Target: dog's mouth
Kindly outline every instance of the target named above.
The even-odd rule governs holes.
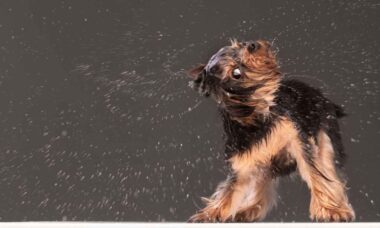
[[[208,77],[207,78],[205,73],[201,73],[197,78],[192,81],[189,82],[189,86],[195,90],[200,94],[203,96],[208,97],[213,94],[215,94],[218,82],[217,78]]]
[[[212,97],[218,104],[223,105],[225,100],[232,100],[239,101],[239,103],[243,103],[248,100],[250,96],[254,93],[254,91],[263,86],[259,84],[253,86],[247,87],[242,87],[239,83],[229,82],[223,82],[217,77],[208,76],[202,72],[195,80],[189,82],[189,86],[196,91],[201,95],[205,97]]]

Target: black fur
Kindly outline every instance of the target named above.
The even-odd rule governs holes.
[[[263,138],[265,141],[266,139],[275,124],[276,118],[270,117],[264,120],[257,121],[256,125],[243,125],[236,121],[231,119],[228,113],[224,109],[220,109],[221,114],[222,114],[226,139],[225,154],[226,159],[230,158],[237,153],[243,153],[256,144],[262,142]]]
[[[273,177],[281,176],[285,176],[290,174],[296,170],[297,166],[296,160],[292,158],[286,153],[278,153],[280,154],[276,156],[271,159],[271,165],[270,169]]]
[[[312,137],[316,140],[319,130],[325,130],[331,140],[336,153],[336,159],[339,164],[343,163],[345,155],[343,151],[343,145],[341,141],[338,119],[345,115],[342,108],[323,96],[320,90],[314,88],[302,82],[295,80],[282,80],[280,87],[276,95],[275,103],[278,104],[273,107],[273,111],[279,115],[287,116],[296,124],[302,139],[306,141],[306,138]],[[312,157],[307,158],[312,160]],[[312,154],[308,154],[307,155],[312,156]]]
[[[281,80],[279,88],[275,95],[275,105],[270,108],[271,114],[265,118],[259,118],[255,121],[255,125],[243,125],[236,121],[231,119],[228,113],[222,109],[220,111],[223,119],[226,136],[226,142],[225,155],[227,159],[238,153],[243,153],[256,144],[266,142],[266,138],[270,133],[279,117],[287,117],[296,125],[304,148],[306,160],[314,167],[313,154],[308,141],[310,137],[317,139],[318,132],[322,129],[327,133],[331,140],[334,148],[336,152],[335,157],[338,165],[341,165],[345,156],[343,150],[343,145],[341,141],[338,119],[345,115],[342,108],[325,98],[320,91],[302,82],[295,80]],[[296,166],[295,162],[280,157],[273,158],[272,170],[275,175],[286,175],[294,171]],[[242,114],[246,114],[242,106]]]

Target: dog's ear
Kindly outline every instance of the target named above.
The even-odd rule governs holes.
[[[201,64],[196,67],[188,71],[188,75],[193,79],[194,79],[194,80],[198,78],[200,74],[204,69],[206,65],[205,64]]]

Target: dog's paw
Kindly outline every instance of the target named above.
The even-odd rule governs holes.
[[[355,218],[355,214],[352,208],[348,205],[346,206],[334,208],[330,208],[321,206],[315,207],[311,212],[310,218],[318,222],[347,222],[354,221]]]
[[[229,208],[227,207],[220,206],[208,205],[208,206],[204,208],[192,216],[188,221],[189,222],[230,222],[232,221],[232,217],[230,213],[229,212]]]
[[[234,219],[237,222],[254,222],[262,220],[265,216],[265,213],[261,205],[254,205],[247,208],[240,210],[236,215]]]
[[[188,220],[188,222],[193,223],[197,223],[212,222],[210,219],[210,217],[205,213],[201,211],[191,216]]]

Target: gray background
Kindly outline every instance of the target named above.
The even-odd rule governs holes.
[[[348,178],[349,196],[357,214],[357,221],[380,221],[379,147],[379,55],[380,1],[129,1],[47,0],[43,1],[0,1],[0,221],[40,220],[184,221],[201,206],[200,197],[210,195],[216,186],[226,175],[223,159],[222,127],[214,102],[200,97],[188,87],[185,70],[208,59],[212,53],[228,43],[229,38],[248,40],[261,38],[275,41],[283,72],[289,77],[298,78],[322,89],[328,97],[345,106],[349,116],[343,120],[344,142],[349,157],[345,170]],[[309,194],[305,185],[298,177],[281,179],[278,206],[265,221],[308,221]]]

